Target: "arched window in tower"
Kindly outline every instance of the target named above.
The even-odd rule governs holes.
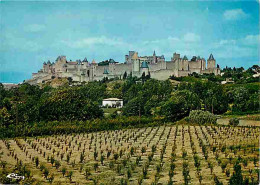
[[[88,69],[87,72],[88,78],[90,75],[90,71]]]

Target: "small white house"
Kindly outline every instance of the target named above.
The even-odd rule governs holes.
[[[102,107],[109,107],[118,108],[122,108],[123,106],[123,101],[122,99],[114,98],[109,98],[107,99],[103,99],[102,103]]]
[[[255,78],[260,77],[260,73],[257,73],[252,76]]]
[[[225,81],[221,81],[221,84],[227,84],[230,83],[228,84],[233,83],[235,82],[231,79],[233,78],[226,78],[226,80]]]

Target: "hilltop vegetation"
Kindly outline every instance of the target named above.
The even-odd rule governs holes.
[[[100,130],[107,128],[106,123],[111,122],[110,129],[113,129],[117,123],[123,126],[128,126],[140,124],[144,124],[155,121],[158,123],[163,122],[171,122],[179,120],[189,115],[190,111],[195,110],[202,110],[210,112],[214,114],[243,114],[258,113],[259,109],[259,98],[258,94],[259,86],[259,82],[248,83],[245,79],[251,74],[250,79],[254,73],[251,68],[244,72],[237,70],[227,68],[224,72],[224,76],[234,75],[234,79],[238,74],[242,73],[241,77],[237,83],[221,85],[216,79],[223,77],[210,75],[192,76],[174,79],[181,81],[178,85],[172,84],[170,80],[162,81],[154,80],[146,76],[139,78],[129,76],[124,80],[111,80],[105,79],[101,81],[91,82],[78,86],[73,86],[65,85],[61,87],[55,88],[46,85],[42,88],[24,83],[17,88],[6,91],[0,83],[0,120],[2,137],[9,137],[17,135],[27,135],[41,133],[40,129],[45,129],[47,125],[55,125],[55,127],[50,129],[73,128],[77,129],[77,125],[83,126],[84,128]],[[124,105],[119,116],[116,111],[108,117],[104,118],[104,113],[100,106],[103,98],[115,97],[124,99]],[[22,127],[24,132],[14,131]],[[124,120],[122,125],[120,120]]]

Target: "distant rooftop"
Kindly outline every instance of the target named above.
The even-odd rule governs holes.
[[[142,62],[141,68],[148,68],[148,65],[146,61]]]
[[[212,54],[211,53],[208,60],[215,60]]]

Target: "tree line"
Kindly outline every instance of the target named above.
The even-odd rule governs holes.
[[[21,84],[18,88],[14,88],[6,91],[1,83],[0,86],[0,129],[15,131],[13,130],[26,127],[31,128],[35,127],[35,124],[53,122],[57,125],[57,122],[66,122],[74,126],[76,122],[80,121],[85,122],[89,121],[88,124],[95,123],[93,120],[103,120],[104,124],[109,119],[119,121],[121,116],[126,120],[136,119],[137,125],[143,117],[148,118],[151,123],[154,119],[172,122],[183,118],[189,115],[192,110],[201,110],[210,112],[214,114],[231,114],[254,113],[259,112],[259,97],[258,92],[259,86],[259,82],[238,84],[240,83],[222,85],[216,81],[205,79],[197,78],[193,76],[186,77],[186,81],[180,80],[177,84],[169,80],[163,81],[147,78],[127,76],[124,80],[106,81],[105,80],[92,82],[78,86],[64,86],[57,88],[46,86],[42,88],[25,83]],[[101,105],[102,99],[111,97],[122,98],[124,101],[124,106],[121,114],[113,113],[109,118],[105,118]],[[99,125],[105,127],[103,123]]]

